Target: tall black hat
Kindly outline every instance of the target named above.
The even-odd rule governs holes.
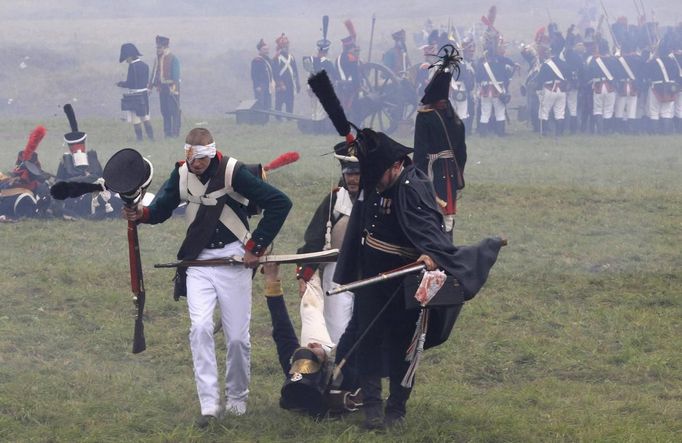
[[[125,43],[121,46],[119,60],[120,63],[126,60],[127,58],[132,57],[134,58],[139,57],[142,55],[138,50],[134,44],[130,43]]]
[[[342,173],[360,173],[360,166],[359,161],[356,155],[356,144],[349,144],[345,142],[341,142],[334,146],[334,157],[339,160],[342,169]]]
[[[373,190],[376,186],[385,172],[396,162],[402,160],[410,162],[408,155],[413,152],[412,148],[403,145],[381,132],[376,132],[369,128],[364,128],[358,132],[357,141],[357,156],[359,161],[361,174],[360,183],[361,188],[367,191]]]
[[[453,74],[456,71],[459,76],[459,65],[461,58],[456,48],[449,44],[442,47],[438,52],[439,61],[431,67],[437,66],[437,71],[430,82],[425,88],[423,97],[420,101],[424,104],[434,104],[442,100],[447,100],[449,96],[450,85]]]
[[[156,42],[156,46],[168,47],[170,39],[167,37],[159,35],[157,35],[155,40]]]
[[[150,185],[153,175],[153,166],[147,159],[143,158],[141,154],[132,148],[125,148],[115,153],[109,160],[104,167],[102,175],[105,181],[107,188],[115,192],[119,193],[121,198],[127,203],[134,203],[140,200],[144,190]]]
[[[69,145],[76,144],[83,144],[87,136],[87,134],[83,132],[79,131],[77,122],[73,108],[71,104],[66,104],[63,108],[69,122],[71,130],[71,132],[65,134],[64,139]]]

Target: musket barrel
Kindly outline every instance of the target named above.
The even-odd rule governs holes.
[[[349,291],[398,277],[424,270],[426,267],[423,263],[419,263],[410,266],[398,269],[394,271],[388,271],[384,273],[381,273],[376,276],[354,282],[344,285],[342,285],[334,289],[325,292],[328,297],[329,296],[344,292]]]

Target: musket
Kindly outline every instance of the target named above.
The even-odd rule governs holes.
[[[374,34],[376,18],[376,15],[373,13],[372,17],[371,26],[370,38],[368,52],[368,56],[367,63],[371,62],[372,51]]]
[[[127,229],[128,238],[131,288],[133,295],[133,300],[137,310],[134,327],[133,350],[134,354],[142,352],[146,349],[146,343],[144,333],[143,317],[145,300],[145,292],[140,253],[137,225],[136,221],[128,221],[128,231]]]
[[[600,0],[600,5],[601,5],[605,20],[611,36],[614,46],[619,50],[620,50],[620,46],[611,26],[607,11],[602,1]]]
[[[335,262],[339,253],[339,249],[330,249],[324,251],[300,254],[278,255],[266,255],[259,257],[259,264],[274,263],[282,264],[313,263],[322,263]],[[153,268],[173,268],[194,267],[217,266],[226,266],[243,265],[243,257],[235,256],[231,257],[203,260],[185,260],[169,263],[155,264]]]
[[[329,296],[344,292],[349,291],[370,285],[375,284],[409,274],[419,272],[426,269],[426,265],[421,262],[413,262],[405,266],[384,272],[372,277],[360,280],[340,286],[332,290],[326,291],[326,295]]]

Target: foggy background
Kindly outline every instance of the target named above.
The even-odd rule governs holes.
[[[341,51],[340,39],[348,35],[342,21],[353,19],[361,49],[361,58],[367,61],[372,13],[377,14],[371,61],[379,62],[382,53],[392,45],[391,33],[403,27],[406,31],[411,61],[416,64],[422,57],[413,36],[421,31],[426,20],[430,18],[436,26],[447,26],[448,20],[462,30],[481,25],[480,19],[494,3],[498,10],[495,26],[510,44],[507,55],[518,59],[518,43],[531,41],[536,30],[553,19],[564,33],[570,24],[578,22],[578,11],[585,6],[586,1],[517,1],[505,0],[488,3],[466,0],[457,1],[349,0],[333,3],[314,0],[258,1],[212,0],[63,0],[59,2],[1,0],[0,5],[0,24],[3,30],[0,42],[0,116],[7,118],[47,118],[63,114],[59,106],[72,101],[79,117],[120,118],[119,101],[123,90],[113,85],[126,77],[127,63],[117,63],[121,43],[134,42],[151,70],[155,55],[155,35],[160,34],[170,37],[170,50],[177,55],[181,64],[181,105],[184,115],[199,118],[214,117],[234,109],[241,100],[252,98],[249,64],[256,52],[256,44],[261,37],[269,43],[271,56],[275,50],[274,40],[283,32],[290,38],[292,54],[296,57],[302,85],[307,77],[301,66],[301,56],[314,54],[316,41],[321,38],[321,15],[330,15],[329,39],[333,42],[329,58],[335,58]],[[682,20],[682,3],[678,0],[646,0],[647,18],[653,13],[660,25],[673,25]],[[607,0],[605,4],[611,24],[621,15],[628,17],[630,23],[637,22],[634,2]],[[296,97],[295,112],[304,114],[310,101],[304,92]],[[158,96],[155,91],[151,97],[152,119],[159,119]],[[599,16],[601,4],[592,2]]]

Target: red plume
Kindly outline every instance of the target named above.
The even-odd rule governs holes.
[[[32,132],[29,137],[28,142],[22,153],[22,160],[26,161],[30,160],[33,154],[37,149],[39,144],[45,136],[46,132],[46,128],[42,125],[38,125]]]
[[[270,171],[286,165],[297,161],[300,157],[299,153],[295,151],[291,151],[283,154],[279,156],[264,166],[262,167],[266,171]]]
[[[494,6],[491,6],[488,12],[487,16],[481,16],[481,20],[486,26],[490,28],[494,28],[494,23],[496,18],[497,12],[496,5],[492,5]]]
[[[344,24],[348,31],[350,36],[355,40],[357,36],[356,31],[352,22],[350,19],[348,19],[344,21]]]

